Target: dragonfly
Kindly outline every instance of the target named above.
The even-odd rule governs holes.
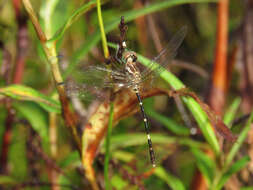
[[[152,142],[150,134],[150,128],[148,118],[145,113],[141,95],[142,89],[144,89],[147,84],[150,85],[147,81],[151,81],[162,73],[171,62],[175,56],[179,47],[182,43],[188,29],[184,26],[175,34],[169,42],[158,55],[151,60],[148,67],[145,67],[138,62],[138,58],[137,54],[133,51],[127,49],[125,40],[121,43],[124,48],[121,58],[117,57],[117,52],[115,58],[116,61],[110,63],[109,67],[106,65],[94,65],[86,66],[79,68],[77,66],[77,72],[71,76],[71,82],[66,84],[66,90],[68,95],[77,95],[82,96],[88,91],[95,95],[99,96],[101,95],[100,90],[105,89],[117,89],[119,90],[125,88],[129,89],[136,94],[136,97],[138,101],[144,124],[149,150],[150,160],[153,167],[157,166],[156,165],[155,158],[155,154],[153,149]]]

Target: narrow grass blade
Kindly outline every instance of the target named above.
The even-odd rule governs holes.
[[[157,167],[155,170],[154,174],[160,178],[161,179],[165,181],[171,189],[176,190],[185,190],[185,188],[181,180],[174,176],[173,176],[167,172],[164,168],[160,167]]]
[[[215,162],[209,157],[204,153],[199,150],[200,149],[192,148],[191,150],[194,155],[195,156],[197,165],[202,174],[205,176],[208,181],[208,185],[209,183],[210,185],[213,180],[215,172],[216,166]]]
[[[55,100],[50,98],[43,94],[37,91],[32,88],[26,86],[20,85],[9,85],[9,86],[1,88],[0,89],[0,95],[8,96],[12,98],[17,100],[21,100],[32,101],[38,104],[47,111],[49,112],[53,112],[60,113],[60,111],[61,111],[59,102]]]
[[[250,116],[245,127],[244,127],[237,140],[232,147],[227,157],[226,158],[224,166],[224,168],[230,167],[229,166],[237,153],[242,144],[246,138],[248,133],[251,128],[251,124],[253,119],[253,111],[252,111]]]
[[[109,176],[109,169],[110,153],[110,143],[112,130],[113,120],[113,114],[114,106],[112,102],[110,104],[110,111],[108,127],[107,131],[106,142],[105,141],[106,147],[105,153],[104,170],[105,185],[105,189],[107,190],[110,190],[111,188],[111,186]]]
[[[69,18],[66,22],[61,29],[58,30],[50,40],[47,40],[50,42],[55,41],[61,38],[64,34],[67,29],[77,20],[85,13],[95,7],[96,7],[96,0],[92,0],[87,3],[86,3],[76,10]],[[103,3],[106,1],[101,2]]]
[[[115,135],[111,137],[111,144],[110,148],[112,152],[113,149],[113,151],[117,149],[131,146],[135,146],[146,145],[146,134],[144,133],[135,133],[133,134],[127,134]],[[199,142],[194,141],[189,138],[185,138],[181,137],[179,138],[175,137],[171,137],[167,135],[154,133],[156,134],[152,134],[152,140],[153,144],[164,144],[166,145],[175,143],[176,144],[184,145],[186,146],[198,148],[205,148],[209,147],[207,144]],[[102,151],[105,152],[105,147],[104,148],[103,146]]]
[[[249,186],[251,187],[241,187],[240,190],[253,190],[253,186]]]
[[[109,56],[109,50],[107,44],[106,36],[105,32],[104,27],[102,16],[101,5],[101,1],[99,0],[97,0],[97,12],[99,24],[101,36],[103,49],[105,58],[108,58]]]
[[[241,98],[236,98],[226,112],[224,116],[224,120],[223,118],[225,124],[228,126],[229,126],[234,119],[236,115],[235,116],[237,109],[238,111],[239,106],[241,102]]]
[[[178,135],[190,135],[190,131],[189,128],[184,127],[186,126],[180,125],[173,120],[169,118],[162,115],[155,111],[150,109],[146,109],[146,113],[152,118],[158,121],[159,121],[159,123],[163,124],[167,129],[174,133]]]
[[[249,163],[250,159],[250,157],[248,156],[246,156],[241,159],[235,162],[227,171],[227,172],[224,173],[219,182],[215,190],[220,190],[231,176],[239,171],[243,168]]]
[[[135,155],[132,153],[124,151],[118,150],[116,150],[112,152],[112,157],[115,159],[120,160],[125,162],[129,162],[128,163],[134,159],[135,159]]]

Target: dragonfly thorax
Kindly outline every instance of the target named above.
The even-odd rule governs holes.
[[[131,62],[135,63],[137,60],[137,56],[135,52],[133,51],[127,51],[125,52],[124,52],[122,56],[123,56],[123,60],[127,63],[127,62]]]
[[[130,56],[127,60],[125,68],[126,73],[128,77],[128,80],[131,81],[132,84],[136,84],[133,86],[136,86],[136,88],[141,81],[141,76],[140,71],[136,64],[137,63],[133,61],[131,57]]]

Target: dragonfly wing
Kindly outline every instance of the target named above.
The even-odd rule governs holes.
[[[122,72],[115,71],[105,67],[99,66],[90,66],[86,67],[79,68],[79,70],[74,73],[71,77],[77,83],[82,85],[85,84],[85,86],[95,86],[99,88],[105,88],[105,87],[109,88],[113,88],[114,85],[118,83],[126,83],[126,77],[124,73]]]
[[[111,69],[101,66],[84,66],[76,69],[70,76],[66,81],[66,90],[68,95],[73,96],[77,96],[85,100],[87,96],[92,96],[96,97],[101,98],[106,90],[110,88],[117,88],[128,87],[129,83],[128,78],[123,72],[111,70]]]
[[[170,64],[172,59],[176,56],[177,50],[183,41],[184,37],[185,38],[187,32],[187,28],[188,27],[184,26],[176,33],[165,47],[150,63],[150,65],[141,73],[142,79],[143,80],[145,80],[151,76],[154,76],[154,74],[158,75],[163,71],[165,70],[168,64]]]

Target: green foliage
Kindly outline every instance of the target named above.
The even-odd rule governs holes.
[[[93,1],[89,1],[89,2],[84,4],[79,8],[68,18],[63,27],[58,30],[52,39],[48,40],[51,41],[53,41],[58,40],[63,37],[64,34],[67,29],[72,26],[73,23],[77,20],[85,13],[90,10],[94,7],[96,6],[96,0],[91,0]]]
[[[188,135],[190,134],[190,130],[184,126],[181,125],[174,121],[174,120],[164,116],[160,114],[152,109],[146,109],[146,111],[148,115],[149,116],[154,119],[158,121],[162,124],[169,130],[174,133],[178,135]]]
[[[161,167],[157,167],[155,171],[155,175],[156,175],[167,183],[169,187],[170,187],[174,190],[185,190],[183,183],[179,179],[174,176],[173,176],[167,172]]]
[[[109,176],[109,169],[110,153],[111,155],[110,150],[110,143],[112,130],[113,124],[114,108],[114,107],[113,103],[110,103],[110,111],[108,127],[107,131],[106,142],[105,141],[106,145],[105,156],[104,168],[104,172],[105,182],[106,190],[112,189],[111,188],[111,186]]]
[[[191,149],[196,159],[197,163],[197,165],[199,169],[207,179],[208,180],[208,184],[211,184],[213,180],[215,172],[216,166],[215,162],[207,155],[200,151],[199,149],[194,148],[192,149]]]
[[[238,110],[239,106],[241,102],[241,99],[240,98],[236,98],[232,103],[230,107],[228,109],[224,116],[224,123],[228,125],[229,126],[230,126],[232,121],[235,119],[236,113]]]
[[[48,119],[47,114],[43,109],[33,102],[28,102],[28,101],[26,102],[17,102],[13,105],[16,110],[21,114],[21,118],[23,118],[27,120],[31,124],[33,128],[39,135],[42,139],[42,142],[47,143],[49,142],[48,135]]]
[[[216,138],[214,132],[210,123],[207,116],[198,103],[191,97],[183,97],[182,99],[192,113],[198,123],[199,126],[203,134],[214,150],[218,155],[220,151],[220,150],[217,139]],[[160,77],[166,81],[169,84],[176,90],[183,89],[185,88],[185,85],[174,75],[166,70],[164,70],[160,75]],[[138,59],[140,62],[146,66],[148,66],[150,62],[150,60],[138,54]]]
[[[210,190],[218,190],[222,189],[231,176],[247,166],[250,161],[249,156],[241,156],[240,150],[249,132],[253,117],[253,111],[241,131],[236,142],[231,142],[231,147],[226,153],[221,149],[214,131],[207,115],[193,98],[184,96],[182,100],[194,118],[205,139],[191,138],[190,129],[177,120],[181,117],[175,110],[174,102],[163,102],[167,106],[161,112],[153,108],[157,103],[153,101],[148,105],[144,104],[145,110],[150,120],[152,132],[151,136],[157,160],[159,166],[151,173],[147,147],[147,138],[140,119],[136,117],[129,118],[115,126],[121,130],[112,130],[113,125],[114,109],[111,102],[107,135],[98,152],[94,153],[98,157],[93,166],[98,180],[104,179],[105,189],[139,189],[138,184],[133,184],[133,180],[140,180],[147,189],[163,189],[184,190],[189,188],[197,168],[206,179]],[[151,29],[147,27],[149,42],[142,42],[141,34],[147,31],[139,31],[137,19],[156,13],[158,18],[165,17],[154,23],[159,27],[158,34],[162,41],[170,37],[174,30],[179,28],[182,23],[188,23],[189,33],[182,48],[180,59],[189,61],[195,64],[208,62],[213,63],[214,58],[212,52],[214,43],[216,11],[206,3],[215,2],[218,0],[175,0],[153,1],[146,5],[138,8],[135,1],[102,1],[100,6],[100,1],[95,0],[87,1],[68,1],[50,0],[41,2],[31,1],[39,16],[42,27],[48,40],[46,46],[52,54],[58,54],[57,50],[62,51],[64,55],[70,56],[70,60],[64,58],[61,65],[53,65],[57,68],[62,65],[64,72],[58,74],[65,78],[75,70],[80,59],[84,58],[86,62],[96,62],[102,58],[98,44],[101,40],[105,56],[107,58],[107,44],[106,33],[114,41],[113,34],[119,34],[117,28],[120,21],[120,16],[124,16],[130,31],[127,35],[127,40],[132,39],[139,45],[134,49],[137,53],[138,61],[148,67],[151,60],[143,56],[152,51],[153,42]],[[28,24],[29,44],[29,62],[32,66],[29,71],[24,74],[24,84],[12,84],[0,87],[0,97],[5,106],[0,106],[0,126],[8,126],[6,118],[10,109],[15,109],[15,117],[13,118],[11,138],[7,161],[9,172],[5,175],[0,175],[0,186],[13,187],[29,181],[33,176],[34,169],[38,174],[39,181],[52,182],[48,171],[55,170],[50,163],[52,162],[62,170],[55,178],[61,189],[68,189],[74,187],[86,189],[88,182],[84,180],[82,165],[80,154],[69,144],[70,140],[64,139],[60,141],[60,137],[71,138],[71,134],[66,129],[61,114],[61,108],[53,81],[50,75],[43,75],[43,81],[48,82],[42,90],[40,83],[42,74],[47,66],[37,64],[37,58],[45,53],[45,46],[42,45],[29,20]],[[177,90],[182,89],[189,85],[199,85],[202,80],[192,75],[187,79],[185,72],[170,72],[166,70],[160,76],[168,87]],[[40,155],[32,155],[37,159],[36,166],[32,165],[27,153],[37,151],[27,150],[28,137],[27,132],[30,126],[38,135],[43,146],[38,151],[47,156],[48,160]],[[230,127],[238,112],[241,99],[231,95],[224,117],[224,123]],[[19,49],[13,50],[17,41],[13,40],[3,40],[4,45],[13,57]],[[2,72],[5,66],[3,60],[6,52],[2,48],[0,52],[1,64],[1,72],[0,85],[7,84],[7,79]],[[4,17],[13,18],[8,14],[14,14],[9,1],[7,7],[2,8]],[[242,21],[231,17],[230,28],[236,28]],[[0,146],[4,141],[4,127],[1,127],[0,135]],[[4,18],[0,20],[1,30],[6,28]],[[214,151],[213,158],[206,155],[206,151]],[[53,135],[60,136],[55,142],[50,141]],[[10,26],[16,26],[16,20],[8,21]],[[80,124],[77,136],[82,136],[82,128]],[[54,145],[57,145],[57,154],[52,154]],[[27,81],[32,83],[36,89],[27,86]],[[242,187],[241,190],[249,190],[253,187]],[[55,133],[51,131],[54,124],[57,129]],[[47,189],[52,188],[39,186],[38,189]],[[108,43],[110,47],[116,48],[115,44]],[[52,114],[56,114],[56,120],[52,119]],[[149,177],[142,177],[149,173],[153,174]],[[57,49],[52,48],[57,42]],[[236,9],[235,2],[231,2]],[[195,5],[200,3],[204,6]],[[240,14],[237,10],[235,14]],[[203,91],[203,86],[199,87]],[[114,29],[115,33],[111,33]],[[132,181],[128,179],[132,177]]]
[[[44,109],[49,112],[53,112],[60,113],[60,106],[59,102],[53,99],[48,97],[32,88],[21,85],[10,85],[6,87],[0,88],[0,94],[11,97],[12,98],[18,100],[33,101],[38,104]]]
[[[234,174],[236,173],[246,166],[250,160],[250,157],[248,156],[246,156],[241,159],[237,161],[233,164],[232,165],[222,176],[216,188],[217,189],[221,189],[229,178]]]

